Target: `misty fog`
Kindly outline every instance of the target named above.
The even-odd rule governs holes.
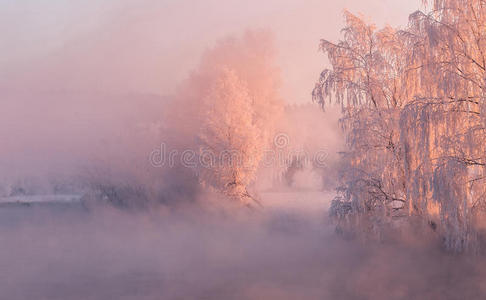
[[[27,212],[22,209],[1,209],[1,296],[11,299],[270,299],[435,299],[477,299],[484,295],[484,260],[471,260],[442,253],[433,240],[426,244],[411,240],[368,246],[355,240],[346,240],[336,235],[323,213],[316,213],[317,208],[326,205],[325,201],[316,199],[331,196],[318,193],[310,193],[300,198],[314,203],[306,209],[288,211],[279,207],[267,207],[265,213],[257,214],[219,209],[186,208],[179,211],[159,210],[141,213],[128,213],[110,208],[98,208],[94,211],[62,207],[53,208],[31,207]],[[283,194],[274,194],[279,198],[296,197]]]
[[[0,0],[0,145],[0,299],[392,299],[480,299],[486,295],[484,256],[455,255],[442,249],[440,235],[413,225],[370,241],[342,231],[328,215],[340,180],[343,154],[349,143],[340,122],[343,110],[340,105],[321,106],[312,102],[312,90],[320,73],[330,63],[318,49],[320,38],[338,38],[343,8],[372,17],[376,23],[405,26],[409,13],[421,4],[394,0],[338,1],[170,1],[24,1]],[[208,169],[204,164],[208,148],[216,162],[229,151],[237,151],[237,160]]]

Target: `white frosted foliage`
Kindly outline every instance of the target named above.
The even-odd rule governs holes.
[[[333,68],[323,71],[313,93],[314,99],[324,106],[329,100],[341,104],[343,111],[342,125],[347,134],[348,150],[344,155],[340,193],[334,204],[335,214],[340,220],[347,219],[360,220],[352,226],[354,231],[381,231],[400,220],[421,220],[442,237],[445,247],[453,251],[476,251],[483,237],[486,185],[484,171],[486,161],[485,142],[485,109],[486,31],[486,6],[482,0],[439,0],[424,1],[426,10],[413,13],[407,28],[399,30],[387,27],[380,30],[347,12],[343,39],[337,43],[322,40],[321,47],[328,56]]]

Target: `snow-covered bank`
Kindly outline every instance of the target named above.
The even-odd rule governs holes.
[[[64,203],[68,204],[69,203],[78,203],[82,200],[80,195],[33,195],[27,196],[23,195],[23,196],[0,197],[0,205],[11,204],[47,204]]]

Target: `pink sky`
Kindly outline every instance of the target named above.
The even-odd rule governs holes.
[[[98,1],[85,1],[51,0],[27,1],[0,0],[0,86],[17,89],[68,90],[92,90],[115,93],[129,92],[167,94],[173,91],[174,87],[197,63],[203,50],[213,45],[216,40],[227,35],[238,34],[249,28],[265,28],[274,32],[279,50],[279,63],[282,69],[284,96],[289,103],[301,103],[310,101],[310,93],[314,83],[326,62],[324,55],[317,51],[319,38],[337,39],[342,25],[342,10],[347,9],[355,13],[362,13],[380,26],[386,23],[395,26],[405,26],[409,14],[419,7],[419,1],[389,0],[358,1],[354,0],[335,1],[317,0],[253,0],[249,1],[231,0],[213,0],[199,1],[193,0],[165,1],[146,0]]]

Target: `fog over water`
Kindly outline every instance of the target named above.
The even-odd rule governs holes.
[[[451,256],[441,253],[432,240],[429,245],[412,241],[369,245],[337,236],[320,209],[330,194],[314,193],[295,194],[277,193],[263,195],[267,199],[290,203],[286,208],[271,205],[261,213],[236,212],[231,208],[210,210],[194,207],[176,211],[157,210],[146,213],[129,213],[111,208],[88,211],[80,207],[35,207],[2,209],[0,227],[0,265],[2,270],[0,284],[2,296],[11,299],[279,299],[456,299],[460,298],[477,299],[484,294],[484,261]],[[315,203],[299,210],[292,203],[298,199]]]

